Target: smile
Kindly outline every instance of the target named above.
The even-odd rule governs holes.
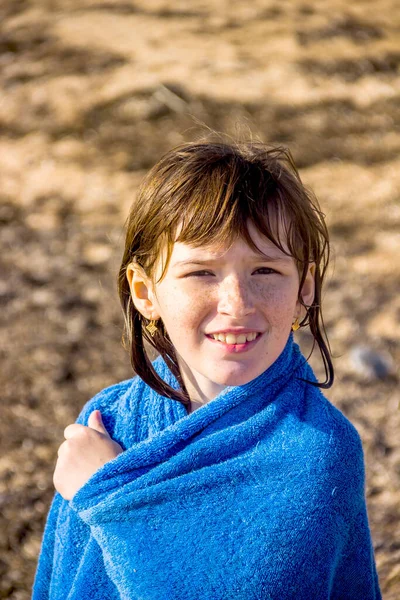
[[[257,344],[262,335],[260,332],[254,332],[245,334],[235,335],[230,333],[226,334],[206,334],[207,339],[212,343],[215,344],[224,350],[224,352],[236,354],[249,351],[253,346]]]
[[[236,335],[232,333],[225,334],[223,333],[210,334],[210,337],[220,342],[232,345],[233,344],[243,344],[247,342],[250,342],[256,339],[256,337],[261,334],[254,332],[247,333]]]

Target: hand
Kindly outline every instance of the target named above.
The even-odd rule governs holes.
[[[58,458],[53,478],[53,482],[56,489],[66,500],[71,500],[74,495],[101,466],[123,452],[121,446],[110,437],[103,423],[100,411],[96,410],[90,414],[87,427],[79,424],[72,424],[67,426],[64,432],[65,441],[60,445],[58,452]]]

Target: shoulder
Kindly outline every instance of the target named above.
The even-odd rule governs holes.
[[[85,404],[76,422],[87,426],[90,413],[100,409],[105,427],[113,439],[125,448],[147,437],[148,433],[148,420],[146,416],[149,403],[156,393],[138,375],[134,377],[112,385],[99,392]],[[172,384],[173,378],[162,358],[160,356],[152,362],[153,367],[158,375]]]
[[[133,404],[145,393],[149,393],[150,388],[139,376],[135,375],[134,377],[130,378],[109,386],[100,391],[87,402],[82,409],[77,419],[77,423],[87,425],[87,421],[89,416],[92,411],[97,410],[107,413],[112,413],[117,411],[124,407],[126,411],[133,409]],[[164,379],[169,373],[167,366],[160,356],[152,362],[155,371]]]
[[[99,392],[88,401],[86,403],[82,409],[77,419],[77,423],[87,425],[89,415],[95,410],[99,410],[103,413],[113,412],[121,398],[126,394],[126,392],[134,387],[136,383],[141,381],[137,376],[109,386]]]
[[[318,388],[306,385],[303,401],[299,403],[299,410],[295,416],[290,438],[290,445],[293,457],[292,471],[302,475],[296,482],[305,494],[309,507],[322,507],[327,510],[327,514],[339,514],[343,517],[354,515],[364,508],[365,500],[365,474],[363,450],[360,435],[347,417],[326,398]]]
[[[330,428],[329,445],[335,447],[340,454],[349,454],[354,458],[355,456],[362,457],[363,452],[361,438],[356,428],[350,420],[321,393],[321,401],[326,417],[326,421]]]
[[[361,438],[356,428],[347,417],[324,396],[320,389],[315,388],[306,392],[309,397],[307,404],[307,416],[306,420],[312,432],[313,439],[318,441],[318,450],[319,454],[318,461],[322,471],[340,483],[340,487],[347,486],[354,491],[356,487],[362,495],[363,491],[365,475],[364,456]]]
[[[293,403],[293,397],[289,398],[289,410],[295,417],[295,425],[299,434],[312,453],[314,445],[318,453],[323,456],[345,456],[349,454],[352,458],[357,457],[358,462],[363,459],[363,453],[360,435],[355,427],[342,411],[332,404],[316,384],[317,380],[311,368],[297,345],[296,349],[300,359],[300,375],[294,383],[296,392],[297,401]],[[303,451],[308,449],[303,447]]]
[[[340,453],[345,453],[358,454],[362,453],[362,445],[360,436],[356,428],[346,416],[326,398],[319,388],[313,387],[307,385],[305,397],[306,399],[305,419],[321,438],[326,445],[332,449]]]

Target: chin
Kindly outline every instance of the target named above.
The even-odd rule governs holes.
[[[214,380],[217,384],[228,386],[239,386],[244,385],[248,383],[254,379],[257,378],[260,373],[252,372],[246,371],[248,372],[235,373],[231,373]]]

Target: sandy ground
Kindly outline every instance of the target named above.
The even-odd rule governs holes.
[[[75,419],[83,404],[102,387],[132,376],[128,357],[121,346],[122,318],[114,285],[123,242],[123,225],[137,185],[146,170],[170,147],[203,134],[207,126],[240,137],[256,136],[265,141],[287,145],[292,150],[303,178],[318,195],[332,233],[333,259],[325,293],[325,318],[335,359],[338,380],[326,396],[352,420],[362,437],[365,452],[368,508],[382,590],[386,600],[400,598],[400,423],[398,374],[400,327],[400,129],[400,10],[396,0],[360,1],[329,0],[318,3],[305,0],[202,1],[2,0],[0,7],[0,236],[1,300],[0,541],[0,598],[29,599],[44,522],[53,493],[52,474],[64,427]],[[377,354],[372,362],[362,358],[360,347]],[[306,349],[310,339],[303,333],[300,341]],[[319,371],[317,356],[312,362]]]

